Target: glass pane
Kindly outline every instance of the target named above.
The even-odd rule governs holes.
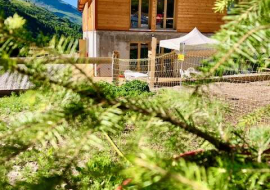
[[[156,55],[159,55],[160,54],[159,50],[160,52],[159,44],[158,42],[156,50]]]
[[[143,59],[144,58],[148,58],[148,44],[141,44],[141,58]]]
[[[166,53],[164,54],[169,53],[173,51],[170,49],[164,48],[164,53]]]
[[[138,44],[136,43],[131,43],[130,46],[130,59],[138,59]],[[131,61],[128,69],[132,70],[136,70],[137,66],[136,60],[135,62]]]
[[[163,20],[164,16],[164,0],[158,0],[157,5],[157,13],[156,22],[156,26],[157,30],[159,28],[163,28],[163,24],[164,18]]]
[[[132,0],[131,5],[131,28],[138,28],[138,16],[139,4],[139,0]]]
[[[148,44],[141,44],[141,59],[148,58]],[[147,73],[148,71],[148,62],[146,61],[141,61],[140,64],[140,72]]]
[[[173,28],[174,11],[174,0],[167,0],[167,17],[166,24],[166,28]]]
[[[167,18],[173,18],[174,16],[174,0],[167,0]]]
[[[142,6],[141,21],[141,27],[144,28],[148,28],[149,14],[149,0],[142,0]]]
[[[166,28],[171,28],[172,29],[173,28],[173,24],[174,24],[173,18],[169,19],[168,17],[166,24]]]
[[[138,44],[136,43],[131,43],[130,46],[130,59],[137,59],[138,57]]]

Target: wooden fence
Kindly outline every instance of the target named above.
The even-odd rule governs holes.
[[[120,53],[116,51],[113,52],[112,57],[96,57],[98,58],[87,57],[86,51],[81,49],[80,50],[79,54],[73,55],[64,55],[52,57],[47,56],[41,57],[17,58],[13,58],[17,64],[24,64],[27,62],[39,59],[46,64],[60,64],[58,65],[74,64],[86,72],[89,77],[93,77],[95,81],[104,80],[107,82],[112,82],[118,85],[123,81],[125,81],[124,74],[125,70],[147,74],[147,81],[151,89],[162,87],[171,87],[179,85],[183,82],[187,81],[192,82],[199,80],[195,77],[191,78],[183,78],[181,71],[186,70],[191,67],[197,68],[201,66],[201,60],[210,56],[214,52],[206,51],[190,51],[187,55],[184,62],[178,61],[177,54],[174,52],[160,56],[156,56],[157,38],[152,38],[151,50],[148,54],[148,58],[144,59],[120,59]],[[213,77],[209,80],[217,81],[242,82],[240,81],[249,82],[269,80],[270,72],[263,72],[261,73],[242,74],[234,75],[230,75],[219,77]],[[24,79],[25,86],[21,88],[19,84],[13,85],[12,82],[16,83],[15,80],[14,74],[9,74],[5,73],[4,75],[0,75],[0,91],[11,90],[17,90],[29,88],[28,82]],[[97,77],[94,67],[100,65],[111,65],[111,72],[109,77]],[[80,46],[84,47],[86,45],[81,41]],[[4,62],[4,59],[0,59],[0,62]],[[6,85],[4,82],[8,81]],[[73,74],[77,75],[78,73]]]

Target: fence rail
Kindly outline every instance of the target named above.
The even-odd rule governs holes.
[[[27,62],[34,60],[42,60],[46,61],[47,64],[66,64],[70,63],[85,64],[105,64],[112,63],[113,58],[111,57],[79,57],[73,56],[75,57],[67,56],[62,56],[50,57],[44,56],[42,57],[21,57],[10,58],[15,61],[16,61],[17,64],[24,64]],[[3,62],[7,60],[2,58],[1,57],[0,62]]]

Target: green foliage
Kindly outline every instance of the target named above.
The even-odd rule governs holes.
[[[52,12],[58,16],[62,18],[67,18],[71,21],[79,25],[83,24],[82,23],[82,14],[74,7],[60,0],[24,0],[28,2],[30,2],[29,1],[34,3],[34,4],[47,9]]]
[[[36,91],[29,91],[20,95],[13,94],[9,97],[4,97],[0,99],[0,104],[1,114],[0,119],[3,120],[7,121],[13,117],[15,117],[19,118],[20,116],[32,111],[35,111],[42,110],[48,102],[49,101],[43,97],[47,97],[45,96],[44,96],[39,93],[34,92]]]
[[[238,126],[241,127],[248,126],[252,126],[259,122],[263,122],[260,120],[264,120],[263,119],[270,116],[269,113],[270,115],[270,106],[267,106],[263,107],[259,109],[258,109],[251,113],[244,116],[244,117],[239,120],[239,122]]]
[[[0,25],[1,59],[0,65],[6,71],[16,72],[28,76],[35,86],[34,90],[21,95],[0,100],[3,104],[0,110],[8,117],[10,111],[15,119],[1,118],[0,127],[0,185],[1,189],[136,189],[183,189],[192,190],[270,189],[269,184],[270,177],[269,166],[269,128],[262,128],[256,123],[250,122],[247,131],[244,125],[240,127],[226,120],[226,106],[208,96],[200,85],[185,87],[185,91],[161,90],[156,93],[151,93],[146,83],[135,81],[126,83],[118,87],[107,83],[96,83],[74,64],[86,63],[84,59],[62,56],[63,52],[73,55],[76,49],[77,41],[69,39],[52,40],[47,52],[58,59],[53,59],[49,56],[39,57],[41,49],[25,60],[9,58],[19,43],[27,52],[29,44],[26,37],[20,35],[15,27],[23,25],[24,20],[15,16],[7,21],[1,20]],[[226,24],[216,38],[226,42],[220,44],[218,53],[214,59],[215,66],[211,65],[206,66],[207,75],[211,75],[214,71],[229,65],[239,67],[232,59],[241,60],[243,56],[243,50],[248,47],[254,46],[254,50],[258,50],[258,55],[266,50],[268,29],[263,28],[258,38],[254,36],[246,38],[244,42],[238,43],[240,39],[254,27],[265,24],[268,17],[266,13],[270,7],[261,7],[269,1],[252,0],[253,4],[247,3],[236,8],[235,18],[238,18],[238,22],[232,21]],[[67,68],[54,70],[48,74],[47,63],[54,64],[67,64]],[[71,69],[77,70],[84,76],[83,80],[71,77]],[[251,14],[246,18],[245,11],[251,7]],[[233,35],[229,26],[236,29]],[[258,39],[264,39],[259,47]],[[230,47],[236,47],[231,53]],[[21,68],[17,63],[24,64]]]
[[[108,155],[97,154],[90,158],[90,160],[86,163],[84,167],[77,167],[76,170],[78,171],[77,175],[73,176],[73,181],[82,189],[115,189],[118,185],[122,183],[124,176],[119,173],[124,167],[123,165],[115,160],[113,160],[111,156],[107,154]]]
[[[137,80],[133,80],[135,81],[130,81],[125,83],[120,86],[116,86],[116,85],[105,82],[101,82],[97,84],[98,86],[104,90],[104,95],[105,93],[108,97],[111,96],[112,98],[121,97],[136,97],[140,96],[140,97],[149,95],[153,94],[150,91],[148,84],[145,82],[144,82]]]
[[[249,1],[242,1],[238,4],[235,3],[234,8],[231,9],[230,14],[224,17],[226,24],[223,25],[221,29],[215,36],[216,39],[221,42],[217,47],[217,52],[213,58],[214,61],[210,63],[211,67],[210,68],[211,73],[215,73],[221,75],[226,72],[236,72],[246,70],[255,71],[269,66],[269,60],[270,52],[269,45],[270,27],[269,23],[270,17],[269,13],[270,1],[268,0],[253,0]],[[217,2],[224,2],[226,5],[227,0],[222,0]],[[207,71],[209,71],[209,67],[205,67]],[[219,9],[218,4],[217,7]],[[221,9],[223,9],[221,5]]]
[[[237,0],[217,0],[215,3],[215,11],[218,12],[223,12],[233,5]]]

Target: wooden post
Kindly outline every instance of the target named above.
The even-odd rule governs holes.
[[[119,70],[120,72],[119,68],[120,70],[119,63],[119,59],[120,55],[119,52],[115,51],[114,50],[112,57],[112,71],[113,83],[118,86],[119,84],[119,75],[120,73]]]
[[[86,45],[86,40],[80,39],[79,42],[79,56],[82,57],[86,57],[87,56]]]
[[[76,65],[86,73],[88,77],[93,77],[94,75],[94,71],[93,64],[86,63],[88,62],[86,61],[85,63],[77,64]],[[80,58],[85,58],[89,55],[87,55],[87,51],[86,40],[80,39],[79,42],[79,54]],[[80,72],[76,71],[73,74],[78,76],[82,76]],[[76,68],[75,70],[77,70]]]
[[[164,71],[167,72],[164,70],[167,70],[163,67],[165,67],[164,60],[164,58],[161,58],[161,73],[162,75],[159,75],[165,77],[163,76],[164,72]],[[164,55],[164,48],[161,48],[161,55]]]
[[[157,39],[154,37],[152,37],[151,49],[150,58],[149,56],[150,60],[150,84],[149,82],[150,89],[153,89],[154,88],[155,76],[156,59],[156,55]]]
[[[141,68],[140,69],[140,64],[141,64],[139,60],[141,59],[141,43],[138,43],[138,56],[137,67],[137,71],[140,72]]]

